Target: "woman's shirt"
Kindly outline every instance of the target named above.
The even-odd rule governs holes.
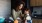
[[[20,13],[21,15],[22,13],[21,9],[20,11],[15,11],[13,8],[12,12],[14,20],[15,18],[16,20],[18,16],[19,18]]]

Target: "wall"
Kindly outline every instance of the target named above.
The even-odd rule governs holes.
[[[10,15],[11,9],[10,1],[6,0],[0,0],[0,17],[8,17]]]

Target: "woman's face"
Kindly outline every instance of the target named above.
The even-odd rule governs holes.
[[[20,4],[19,9],[21,10],[23,8],[23,4]]]

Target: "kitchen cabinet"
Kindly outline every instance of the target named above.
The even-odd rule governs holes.
[[[32,19],[32,23],[42,23],[42,19]]]
[[[30,6],[42,6],[42,0],[30,0]]]

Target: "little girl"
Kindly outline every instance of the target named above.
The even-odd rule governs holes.
[[[24,11],[25,23],[33,23],[31,21],[30,10],[31,9],[25,8]]]

